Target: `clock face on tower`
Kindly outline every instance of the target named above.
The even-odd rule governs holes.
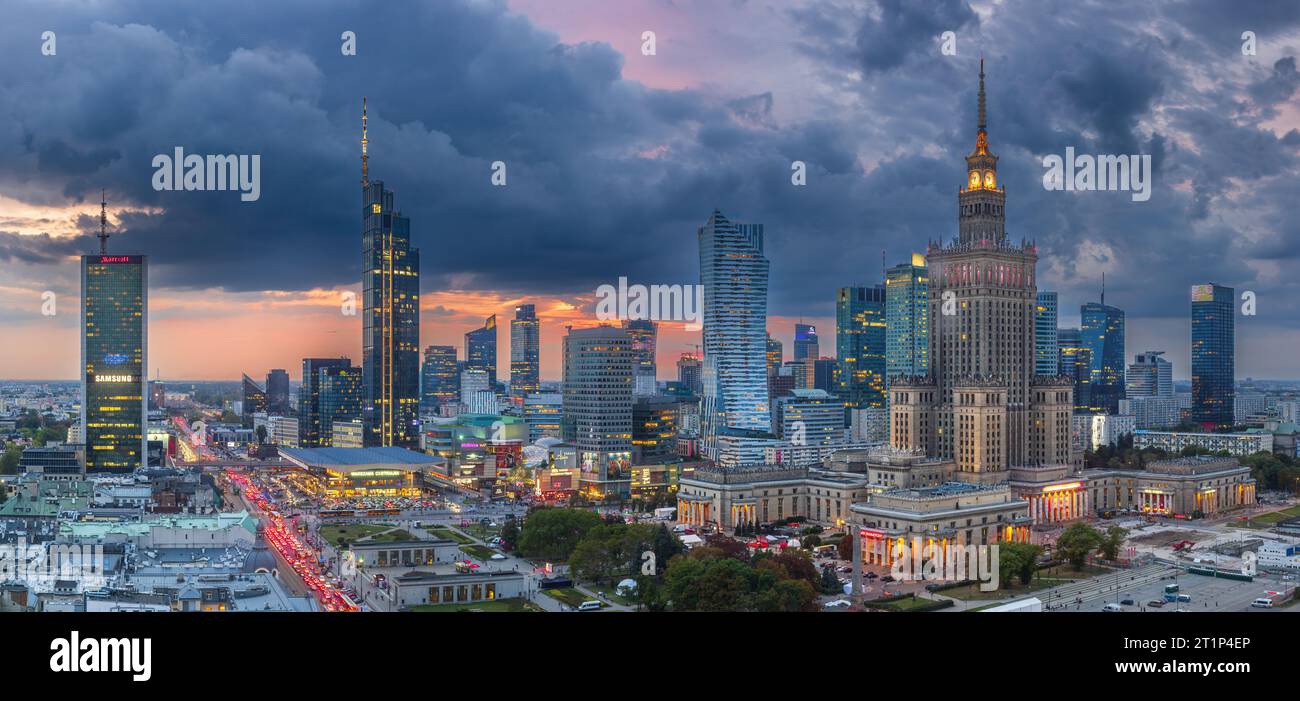
[[[984,187],[991,189],[995,187],[995,174],[991,171],[986,171],[984,175]]]
[[[978,172],[972,171],[969,176],[970,188],[978,188],[980,185],[980,176]]]

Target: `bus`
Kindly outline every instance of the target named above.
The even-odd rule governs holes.
[[[1170,584],[1165,586],[1164,590],[1165,594],[1177,594],[1180,588],[1178,584]]]
[[[814,556],[819,558],[828,557],[835,557],[838,553],[838,549],[836,545],[832,544],[815,546],[813,549]]]

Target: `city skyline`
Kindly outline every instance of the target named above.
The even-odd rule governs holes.
[[[768,329],[791,348],[794,322],[821,327],[823,355],[832,356],[835,289],[876,282],[880,248],[890,264],[904,261],[930,233],[950,224],[946,188],[964,144],[953,124],[974,112],[967,76],[982,53],[1007,81],[993,92],[1005,104],[1002,180],[1017,190],[1025,222],[1011,234],[1031,236],[1047,251],[1039,287],[1060,293],[1061,327],[1078,326],[1073,310],[1095,296],[1105,271],[1112,303],[1127,312],[1129,348],[1166,348],[1178,380],[1190,380],[1190,325],[1184,300],[1188,286],[1209,281],[1259,294],[1260,316],[1238,323],[1237,376],[1288,379],[1295,375],[1271,347],[1300,340],[1300,327],[1281,303],[1291,286],[1275,262],[1291,234],[1280,188],[1297,168],[1291,140],[1300,117],[1287,47],[1300,32],[1296,16],[1268,17],[1272,33],[1255,58],[1218,62],[1223,74],[1201,89],[1158,79],[1159,69],[1182,75],[1198,70],[1192,50],[1230,58],[1240,46],[1211,36],[1212,10],[1151,8],[1149,19],[1177,30],[1191,45],[1140,59],[1122,45],[1134,30],[1102,12],[1088,15],[1116,33],[1105,42],[1117,56],[1075,47],[1058,62],[1070,72],[1054,77],[1020,59],[1042,49],[1041,39],[1014,35],[1003,13],[936,10],[962,37],[956,56],[928,59],[928,36],[899,16],[838,18],[898,49],[894,56],[851,48],[842,32],[815,22],[845,9],[810,1],[784,10],[768,3],[749,31],[771,38],[764,56],[703,42],[691,20],[724,20],[731,10],[629,4],[628,13],[672,30],[672,48],[647,57],[607,11],[577,22],[574,6],[515,1],[504,8],[448,5],[437,12],[484,27],[490,42],[519,38],[518,49],[500,61],[515,70],[558,44],[566,47],[571,86],[593,96],[626,89],[639,96],[619,105],[646,115],[622,131],[596,130],[588,140],[547,120],[528,126],[507,119],[469,121],[513,104],[531,105],[558,121],[565,110],[546,97],[565,86],[544,80],[533,93],[478,99],[471,108],[438,108],[408,95],[386,78],[371,88],[373,149],[415,226],[412,245],[445,249],[422,270],[420,345],[454,345],[478,320],[535,303],[540,321],[542,380],[558,381],[564,327],[597,324],[591,311],[604,266],[565,266],[555,256],[599,253],[636,280],[691,283],[692,233],[701,213],[716,207],[765,222],[773,270]],[[7,222],[0,234],[0,329],[33,342],[0,351],[0,375],[16,379],[75,379],[75,324],[66,314],[40,316],[40,294],[55,291],[65,311],[77,303],[74,257],[92,250],[98,189],[108,187],[115,247],[151,256],[151,378],[237,381],[312,356],[362,356],[353,318],[337,313],[342,293],[362,291],[343,202],[355,153],[355,106],[364,86],[349,76],[323,83],[319,75],[341,58],[293,39],[275,38],[292,57],[281,76],[258,76],[234,56],[257,62],[267,54],[251,47],[271,29],[257,28],[250,39],[225,35],[196,63],[274,87],[300,70],[316,88],[299,116],[264,110],[249,119],[243,102],[218,100],[214,122],[230,135],[207,150],[262,152],[269,180],[258,202],[150,190],[147,158],[189,140],[183,128],[136,118],[115,135],[86,137],[36,104],[15,119],[33,136],[27,152],[39,176],[0,199]],[[1061,193],[1042,190],[1039,157],[1073,144],[1156,153],[1157,187],[1153,201],[1140,204],[1105,193]],[[559,156],[561,146],[577,158],[622,168],[638,181],[680,170],[688,187],[666,187],[645,204],[580,177],[573,192],[537,172],[537,159]],[[130,58],[176,46],[173,20],[154,19],[160,47],[126,31],[123,11],[94,27],[71,15],[63,52],[83,41]],[[1214,155],[1186,149],[1195,126],[1213,130],[1261,166],[1238,175],[1256,185],[1245,192],[1225,181]],[[658,375],[669,377],[679,353],[692,351],[700,335],[663,323],[658,337]],[[1192,231],[1200,244],[1193,260],[1179,260],[1153,236],[1144,244],[1127,230]],[[265,124],[297,121],[327,152],[306,157],[300,141],[266,143]],[[601,200],[616,216],[569,243],[556,232]],[[811,167],[807,189],[777,188],[766,203],[751,191],[784,183],[794,157]],[[1155,123],[1156,112],[1191,96],[1208,103],[1167,124]],[[1070,6],[1018,10],[1052,26],[1078,17]],[[702,90],[719,66],[748,69],[713,96]],[[488,165],[498,157],[510,166],[510,186],[491,190]],[[526,145],[494,147],[498,127],[524,130]],[[703,159],[722,155],[741,159],[715,176],[698,169]],[[464,236],[461,216],[482,218],[488,236]],[[1103,90],[1116,91],[1116,100],[1090,111],[1078,107]],[[1219,107],[1242,99],[1255,120],[1241,121]],[[1014,94],[1012,84],[1046,85],[1047,97]],[[657,99],[689,112],[675,121],[653,108]],[[796,20],[796,37],[776,35],[777,17]],[[798,37],[825,37],[825,53],[810,51]],[[708,53],[706,69],[691,70],[687,57]],[[508,354],[498,349],[497,375],[508,377]],[[466,57],[441,55],[459,77]],[[305,244],[304,224],[330,245]],[[868,94],[893,95],[895,104],[866,103]],[[899,66],[925,88],[906,90]],[[205,237],[223,216],[232,231]],[[791,67],[766,73],[758,69],[785,58]],[[846,256],[817,253],[852,241]],[[821,107],[846,102],[843,120]],[[1106,220],[1129,222],[1120,233],[1107,231]],[[845,71],[858,76],[859,88],[841,84]],[[1231,204],[1229,195],[1249,196],[1252,207]],[[95,68],[69,59],[69,74]],[[392,19],[386,7],[364,23]],[[1131,57],[1133,70],[1120,78],[1117,68]],[[112,76],[96,76],[136,96]],[[542,194],[560,206],[537,208]],[[1220,224],[1237,215],[1241,231]],[[29,31],[22,21],[5,32]]]

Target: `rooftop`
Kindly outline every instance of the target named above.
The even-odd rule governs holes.
[[[290,448],[280,447],[279,454],[284,458],[302,467],[332,469],[343,472],[371,468],[406,468],[412,470],[437,465],[444,461],[440,458],[428,454],[395,447],[351,448]]]

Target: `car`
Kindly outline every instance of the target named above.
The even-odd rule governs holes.
[[[1102,609],[1103,612],[1120,612],[1124,611],[1123,607],[1119,604],[1115,603],[1107,603]]]
[[[850,601],[843,599],[838,599],[825,603],[823,607],[829,609],[836,608],[846,608],[852,605]]]
[[[865,575],[866,579],[873,580],[880,576],[873,572],[867,572]]]
[[[1188,603],[1192,601],[1191,595],[1186,594],[1180,594],[1176,597],[1178,602]]]
[[[1270,608],[1274,605],[1271,599],[1261,597],[1256,599],[1251,602],[1251,607],[1260,608]]]
[[[842,566],[837,568],[837,572],[846,573],[852,572],[852,566]]]
[[[1166,602],[1162,600],[1152,600],[1147,603],[1147,607],[1156,608],[1162,608]]]
[[[1125,606],[1131,606],[1136,605],[1134,599],[1130,598],[1123,598],[1119,603]]]

